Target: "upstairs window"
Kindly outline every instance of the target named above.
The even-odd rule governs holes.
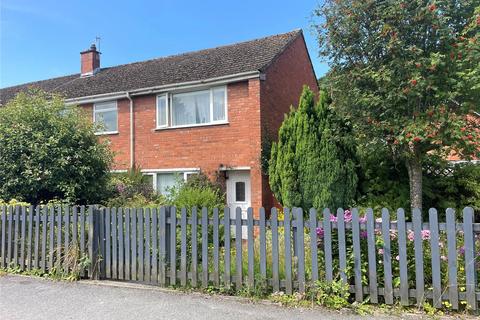
[[[171,94],[165,94],[157,96],[157,128],[194,126],[207,124],[224,123],[227,121],[227,104],[226,87],[216,87],[210,89],[183,93]]]
[[[96,126],[97,127],[96,132],[98,134],[109,134],[118,132],[118,112],[117,105],[116,101],[111,101],[109,102],[95,103],[93,109],[93,119]]]

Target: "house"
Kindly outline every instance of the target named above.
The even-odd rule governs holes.
[[[291,105],[297,104],[303,85],[309,86],[314,92],[318,91],[316,78],[301,29],[284,34],[203,50],[111,67],[101,68],[100,53],[94,45],[81,53],[81,73],[0,89],[0,104],[4,103],[21,91],[31,87],[37,87],[49,92],[56,92],[64,95],[68,104],[76,104],[91,114],[92,121],[104,124],[97,134],[109,141],[116,154],[113,170],[123,171],[136,164],[149,176],[155,189],[163,194],[179,177],[185,179],[201,171],[221,182],[225,187],[229,205],[258,208],[262,206],[269,208],[274,205],[274,198],[270,190],[267,176],[262,170],[262,148],[275,138],[280,125]]]

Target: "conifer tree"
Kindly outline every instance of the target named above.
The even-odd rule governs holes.
[[[355,195],[357,182],[355,154],[355,149],[350,128],[329,109],[327,94],[320,92],[318,103],[315,103],[314,94],[308,87],[304,87],[297,109],[292,108],[290,112],[286,117],[279,131],[278,143],[273,142],[269,168],[270,186],[276,197],[281,204],[288,207],[301,207],[305,209],[313,207],[320,209],[327,207],[334,209],[350,205]]]

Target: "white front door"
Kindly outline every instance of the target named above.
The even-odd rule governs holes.
[[[228,171],[227,188],[227,202],[230,209],[231,218],[235,219],[236,212],[236,208],[239,207],[242,209],[242,219],[247,219],[247,210],[251,205],[251,196],[250,175],[250,171],[246,170],[234,170]],[[242,225],[242,238],[245,239],[247,238],[247,227]],[[235,238],[235,227],[232,227],[232,233]]]

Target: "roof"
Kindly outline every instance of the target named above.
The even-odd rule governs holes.
[[[76,98],[116,92],[121,92],[164,85],[204,80],[255,71],[264,71],[287,46],[295,39],[302,34],[302,30],[295,30],[290,32],[224,46],[143,61],[111,67],[101,68],[94,76],[80,77],[80,73],[0,89],[0,104],[5,103],[21,91],[24,91],[31,87],[39,88],[49,92],[62,93],[66,99]]]

